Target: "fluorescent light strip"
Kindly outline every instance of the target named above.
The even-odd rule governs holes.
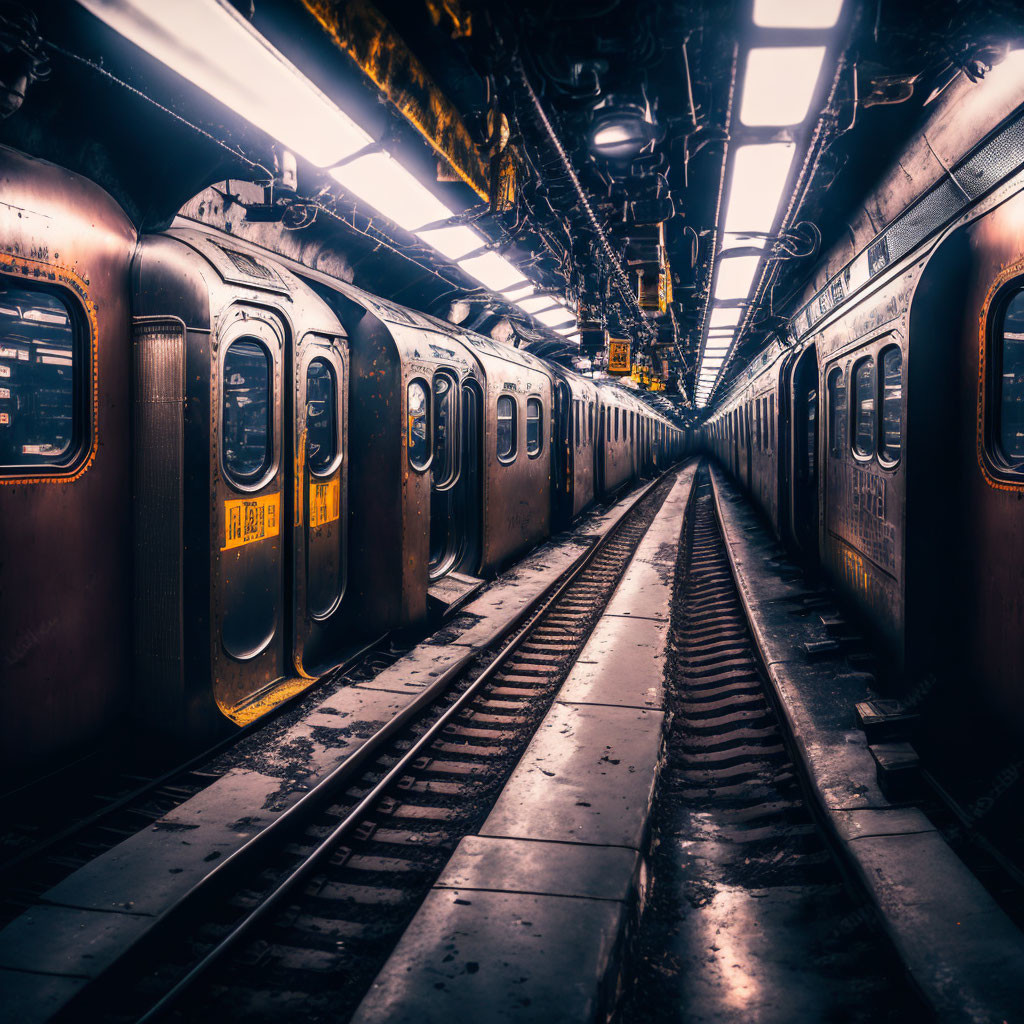
[[[458,265],[487,288],[493,291],[500,292],[526,282],[525,276],[508,261],[495,252],[488,252],[480,256],[458,261]]]
[[[101,21],[188,81],[310,163],[326,169],[342,187],[458,265],[488,289],[499,292],[514,289],[519,298],[531,294],[526,276],[501,255],[491,252],[467,259],[468,254],[487,244],[484,236],[464,224],[419,231],[423,225],[447,220],[455,214],[445,203],[388,153],[376,150],[349,160],[372,142],[371,136],[342,111],[224,0],[79,0],[82,5]],[[573,315],[568,313],[551,322],[560,323]]]
[[[709,328],[724,327],[733,327],[738,326],[742,312],[739,308],[713,308],[709,320]]]
[[[549,295],[538,295],[517,301],[516,305],[526,312],[531,314],[552,308],[555,304],[555,299]]]
[[[516,301],[534,294],[537,289],[531,283],[524,283],[502,291],[502,297],[510,301]]]
[[[372,141],[370,136],[350,119],[228,4],[201,0],[79,0],[85,8],[121,35],[291,150],[319,167],[327,167],[348,157]]]
[[[450,260],[457,261],[486,244],[486,239],[476,231],[464,225],[446,227],[416,232],[418,237]]]
[[[745,71],[739,118],[745,126],[791,126],[803,122],[809,113],[826,51],[824,46],[806,47],[755,47],[748,52]]]
[[[454,215],[452,211],[387,153],[375,151],[333,170],[329,173],[346,189],[375,208],[403,229],[411,231],[425,224],[445,220]]]
[[[571,324],[575,324],[575,319],[573,314],[565,309],[553,309],[555,310],[546,311],[533,314],[534,319],[547,327],[554,328]]]
[[[745,299],[750,293],[760,260],[759,256],[746,256],[720,259],[713,297],[717,300],[732,300]]]
[[[753,19],[755,26],[766,28],[780,28],[823,29],[833,27],[838,20],[844,0],[754,0]]]
[[[769,143],[771,144],[741,146],[736,150],[732,165],[724,227],[725,233],[748,232],[771,232],[790,173],[796,149],[793,143]]]

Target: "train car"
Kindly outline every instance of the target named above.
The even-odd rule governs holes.
[[[0,699],[0,753],[9,781],[51,765],[56,755],[68,757],[97,743],[112,723],[123,716],[130,696],[128,671],[132,637],[131,566],[130,391],[130,265],[136,239],[134,228],[113,199],[91,181],[51,164],[0,146],[0,177],[4,201],[0,208],[0,519],[3,523],[3,555],[0,559],[0,645],[4,653]]]
[[[599,388],[600,402],[598,411],[599,431],[598,472],[598,492],[604,496],[610,496],[636,478],[636,411],[631,398],[623,388],[608,383]]]
[[[2,697],[3,756],[14,774],[31,775],[96,747],[113,728],[131,720],[137,735],[195,746],[253,719],[334,666],[369,637],[426,622],[432,597],[447,605],[443,584],[474,587],[584,512],[595,500],[613,495],[646,473],[664,468],[680,452],[680,431],[621,387],[599,384],[517,349],[373,295],[239,235],[179,216],[168,229],[139,236],[117,203],[89,180],[13,150],[0,148],[0,171],[5,185],[0,304],[0,492],[7,556],[0,563],[6,669]]]
[[[254,700],[294,680],[308,680],[339,661],[344,639],[340,612],[347,579],[348,347],[344,329],[325,302],[291,272],[240,241],[192,229],[176,228],[142,239],[133,265],[135,604],[135,678],[140,717],[176,737],[211,738],[226,717],[241,721]]]
[[[550,534],[554,376],[546,363],[526,353],[382,299],[322,274],[310,278],[349,328],[352,344],[352,477],[362,485],[352,498],[351,517],[353,575],[360,580],[352,596],[351,627],[362,637],[425,620],[431,588],[446,602],[438,582],[454,572],[471,579],[492,574]]]
[[[823,566],[870,623],[907,680],[972,678],[972,694],[1002,722],[1024,735],[1024,706],[1016,683],[1024,674],[1024,604],[1018,583],[1024,551],[1019,502],[1024,500],[1024,384],[1020,340],[1024,335],[1024,244],[1024,177],[1016,138],[1024,118],[1017,89],[997,76],[975,88],[965,81],[950,89],[924,134],[868,199],[852,227],[850,240],[825,257],[790,323],[788,339],[774,344],[734,381],[705,426],[705,441],[731,473],[751,491],[782,537]],[[762,452],[766,411],[769,450]]]
[[[594,502],[597,496],[597,456],[598,444],[596,423],[599,407],[599,389],[594,382],[553,363],[551,369],[556,379],[556,410],[552,456],[552,522],[554,530],[564,529]]]

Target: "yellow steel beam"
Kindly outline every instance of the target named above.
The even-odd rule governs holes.
[[[302,0],[303,4],[316,19],[338,48],[347,54],[450,166],[458,176],[484,200],[489,200],[488,167],[472,139],[458,111],[436,84],[420,62],[382,14],[366,0]]]

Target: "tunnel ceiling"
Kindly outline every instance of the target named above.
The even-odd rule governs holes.
[[[633,341],[632,358],[668,386],[645,397],[690,419],[719,229],[727,155],[738,137],[736,111],[753,26],[753,0],[631,3],[617,0],[238,0],[234,8],[387,150],[396,156],[498,251],[542,288],[578,311],[582,337],[546,329],[510,303],[458,273],[458,268],[301,163],[284,226],[299,231],[319,212],[316,238],[343,251],[355,283],[585,369],[604,333]],[[785,198],[784,231],[766,237],[760,282],[741,304],[741,330],[717,382],[718,390],[779,332],[820,256],[846,233],[850,215],[923,121],[930,101],[957,75],[980,76],[1022,37],[1019,4],[997,0],[936,0],[926,3],[847,0],[832,32],[814,100],[801,130],[765,137],[795,141],[802,173]],[[36,55],[24,104],[0,123],[2,141],[89,174],[115,195],[140,227],[163,227],[186,201],[212,183],[273,177],[278,151],[269,139],[135,48],[77,5],[43,0],[7,6],[0,34],[0,55],[9,61]],[[26,32],[19,11],[38,12],[38,33]],[[603,347],[592,366],[603,367]]]

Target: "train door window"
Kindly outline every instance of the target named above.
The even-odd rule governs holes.
[[[500,395],[497,401],[497,456],[500,462],[511,463],[516,458],[517,408],[513,397],[506,395]]]
[[[261,343],[251,338],[242,338],[230,344],[225,354],[223,368],[221,437],[223,466],[227,475],[235,484],[250,485],[262,477],[271,463],[273,438],[271,420],[273,402],[271,354]]]
[[[830,371],[827,381],[827,399],[828,405],[827,414],[829,454],[833,457],[838,457],[842,454],[843,442],[843,427],[846,410],[846,388],[842,370],[837,367]]]
[[[769,450],[774,449],[775,429],[775,394],[769,395]]]
[[[993,432],[997,457],[1003,468],[1017,472],[1024,470],[1024,290],[1015,293],[1004,308],[1001,325],[994,339],[997,346],[992,362],[995,372]]]
[[[29,466],[67,466],[78,455],[85,432],[85,405],[82,393],[85,374],[83,345],[69,308],[56,295],[46,291],[0,285],[0,468],[16,471]]]
[[[447,373],[436,373],[433,379],[433,487],[444,488],[451,486],[457,480],[460,441],[457,421],[458,415],[459,395],[457,382]]]
[[[875,366],[872,357],[864,358],[854,366],[852,375],[853,381],[853,435],[852,439],[854,453],[864,459],[874,455],[876,434],[875,381]]]
[[[338,391],[333,369],[326,359],[314,358],[308,365],[306,375],[306,457],[310,472],[323,473],[332,467],[338,451]]]
[[[899,461],[901,452],[902,414],[902,350],[897,346],[891,346],[882,350],[880,355],[881,379],[881,394],[879,460],[889,465],[894,465]]]
[[[416,470],[425,470],[429,464],[431,455],[429,439],[428,420],[429,395],[426,383],[417,379],[410,382],[407,389],[407,442],[409,464]]]
[[[529,397],[526,403],[526,450],[528,456],[535,457],[540,454],[542,447],[542,406],[539,398]]]
[[[594,437],[594,403],[590,402],[588,405],[588,441],[592,444]]]

